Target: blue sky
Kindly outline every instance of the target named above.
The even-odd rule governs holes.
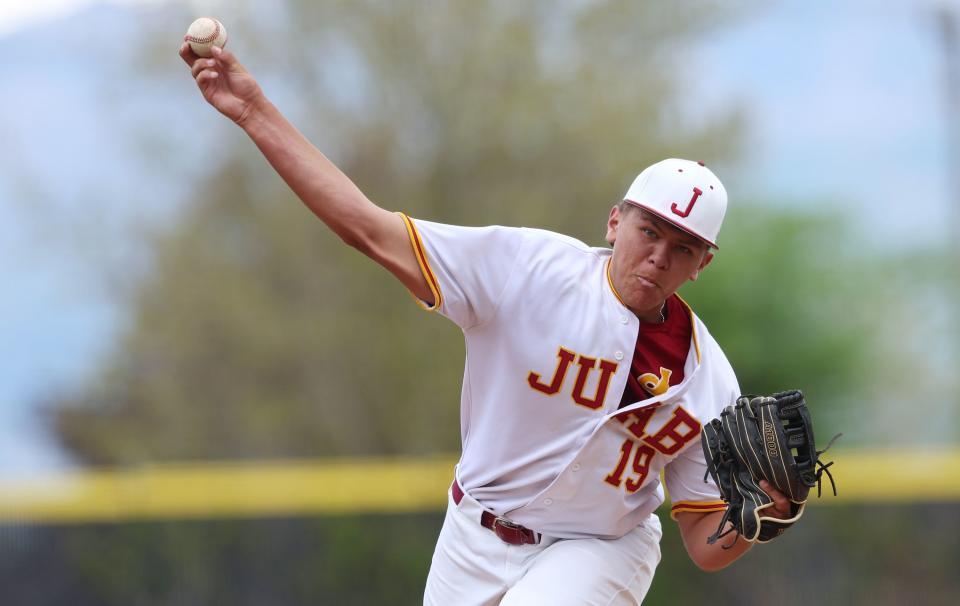
[[[0,312],[0,473],[19,474],[68,464],[40,433],[34,404],[49,388],[67,386],[80,380],[105,355],[124,319],[122,302],[110,277],[89,268],[136,252],[137,237],[116,237],[118,231],[161,221],[172,212],[158,201],[180,197],[176,182],[191,170],[187,163],[151,172],[133,151],[118,146],[117,117],[103,115],[104,94],[131,94],[131,103],[149,97],[112,82],[113,91],[100,87],[111,66],[84,64],[73,50],[49,42],[27,56],[11,51],[23,37],[97,4],[91,1],[39,0],[32,3],[2,3],[0,16],[0,140],[7,142],[0,149],[0,273],[4,286]],[[719,108],[738,102],[746,106],[751,127],[745,160],[723,177],[732,197],[774,204],[840,204],[862,220],[863,240],[877,247],[898,240],[905,229],[919,236],[915,242],[946,240],[952,220],[948,195],[942,96],[942,65],[930,3],[906,1],[870,2],[853,0],[836,7],[821,3],[787,1],[752,13],[699,41],[684,70],[689,73],[691,91],[685,109],[691,120],[706,119]],[[165,107],[136,106],[131,111],[159,116],[157,122],[188,132],[195,120],[213,121],[186,82],[182,94],[194,102],[180,121]],[[85,235],[71,231],[71,224],[99,225],[103,258],[93,259],[71,246]],[[40,177],[37,191],[24,192],[22,175]],[[114,201],[131,198],[131,192],[144,203],[138,208],[119,207]],[[163,5],[161,0],[131,0],[127,3]],[[143,175],[143,182],[132,183],[123,174]],[[35,202],[28,206],[16,202],[30,193]]]

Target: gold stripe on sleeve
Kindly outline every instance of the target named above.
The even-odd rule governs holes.
[[[414,295],[414,298],[420,306],[427,310],[433,311],[440,308],[442,304],[442,294],[434,273],[430,266],[428,258],[420,236],[412,220],[405,213],[399,212],[397,214],[403,219],[408,233],[413,251],[416,257],[422,273],[434,297],[434,303],[432,307]]]
[[[673,504],[670,511],[670,515],[671,519],[676,520],[676,514],[683,512],[705,513],[720,512],[725,510],[727,506],[725,502],[719,500],[715,501],[679,501]]]

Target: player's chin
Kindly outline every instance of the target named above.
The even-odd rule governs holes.
[[[666,298],[663,290],[657,285],[651,282],[637,280],[632,284],[625,297],[627,304],[634,309],[658,309]]]
[[[660,297],[646,295],[646,296],[627,297],[624,301],[629,308],[639,315],[653,315],[658,313],[663,303],[664,299]]]

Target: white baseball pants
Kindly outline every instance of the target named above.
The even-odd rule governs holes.
[[[604,606],[639,605],[648,591],[661,555],[659,545],[662,533],[659,520],[654,514],[642,525],[618,539],[557,539],[544,536],[538,545],[509,545],[479,523],[483,507],[467,494],[457,506],[448,492],[448,509],[436,547],[426,585],[424,599],[424,606]]]

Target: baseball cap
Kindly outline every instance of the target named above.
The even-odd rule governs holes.
[[[727,205],[727,192],[717,177],[701,162],[679,159],[666,159],[648,167],[638,175],[626,193],[623,200],[654,214],[707,243],[711,248],[718,248],[716,243]]]

